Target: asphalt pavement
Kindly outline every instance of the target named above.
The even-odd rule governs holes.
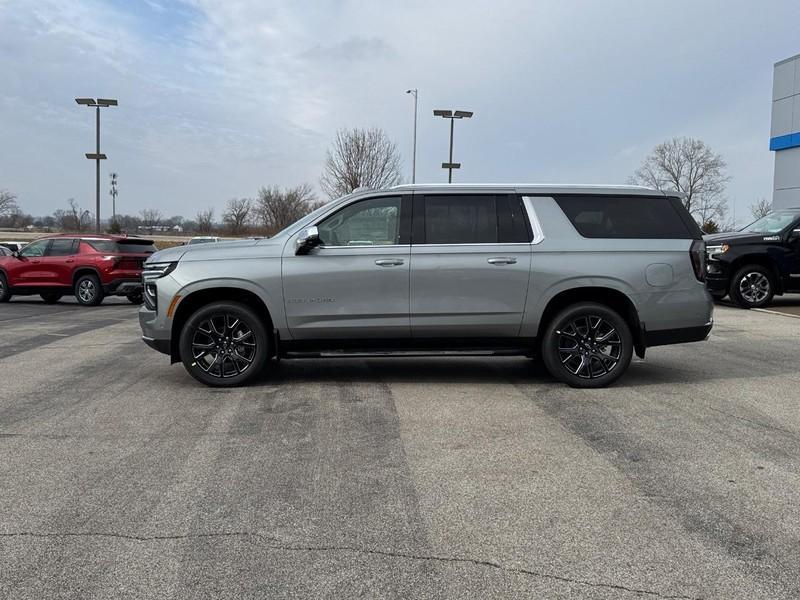
[[[280,361],[251,387],[231,390],[206,389],[140,341],[135,307],[114,299],[97,308],[82,308],[70,301],[51,306],[22,298],[0,308],[0,598],[682,598],[792,598],[800,596],[800,322],[791,316],[718,307],[716,327],[709,342],[651,349],[615,387],[602,390],[574,390],[553,381],[536,365],[524,358],[344,359]]]

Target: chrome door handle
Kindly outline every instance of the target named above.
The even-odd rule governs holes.
[[[404,264],[404,259],[392,258],[394,259],[379,259],[375,260],[375,264],[382,267],[391,266],[398,266]]]
[[[515,264],[517,261],[517,259],[513,257],[496,257],[487,259],[488,264],[496,265]]]

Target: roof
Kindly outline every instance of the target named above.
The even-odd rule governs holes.
[[[541,195],[552,194],[606,194],[629,195],[666,195],[660,191],[642,186],[622,185],[572,184],[548,184],[508,183],[506,184],[405,184],[392,187],[391,190],[438,192],[444,193],[451,192],[505,192],[514,191],[518,193],[525,193]]]
[[[138,236],[134,236],[111,234],[99,234],[88,232],[84,233],[59,233],[45,234],[36,239],[41,239],[62,238],[60,237],[71,238],[92,239],[99,240],[122,241],[128,240],[151,241],[149,238],[143,238]]]

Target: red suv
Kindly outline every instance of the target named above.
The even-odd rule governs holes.
[[[42,238],[32,242],[10,256],[0,256],[0,302],[6,302],[14,295],[40,295],[46,303],[56,303],[64,294],[74,294],[79,304],[91,306],[100,304],[106,295],[126,296],[133,303],[142,303],[141,274],[144,260],[156,250],[152,240],[122,236],[64,234]]]

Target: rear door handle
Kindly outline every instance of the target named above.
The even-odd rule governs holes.
[[[69,263],[73,263],[75,262],[74,259],[68,259],[64,262]]]
[[[495,257],[487,259],[488,264],[497,265],[515,264],[517,261],[517,259],[513,257]]]
[[[398,266],[404,264],[404,260],[397,258],[392,258],[390,259],[379,259],[375,260],[375,264],[379,266],[385,267],[390,266]]]

